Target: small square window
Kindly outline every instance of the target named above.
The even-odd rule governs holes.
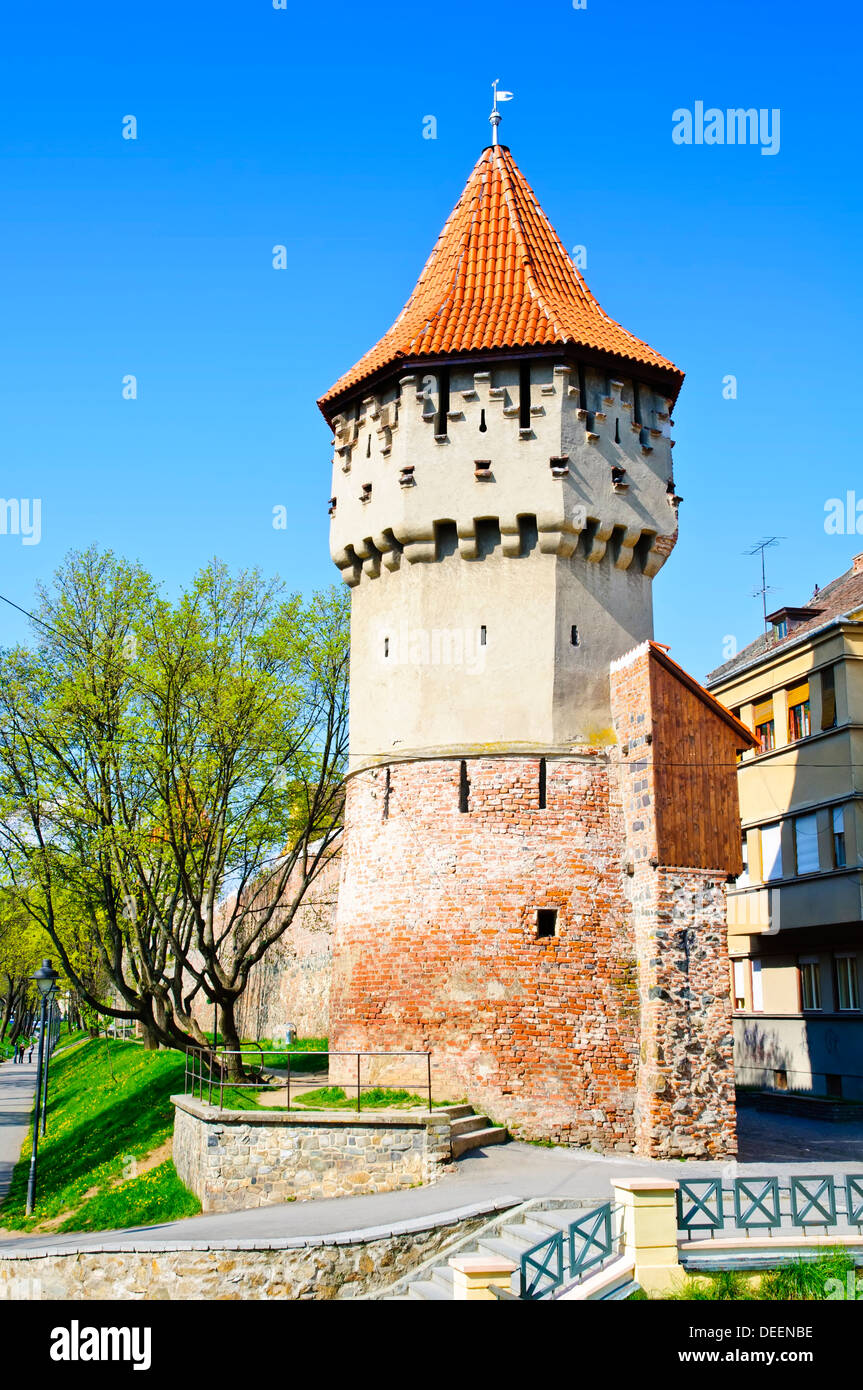
[[[557,909],[546,909],[536,909],[536,938],[545,938],[557,936]]]

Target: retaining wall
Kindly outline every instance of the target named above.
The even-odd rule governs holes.
[[[375,1111],[371,1112],[223,1111],[190,1097],[175,1096],[173,1160],[180,1179],[200,1198],[204,1212],[237,1210],[285,1202],[292,1199],[323,1198],[392,1191],[434,1181],[443,1165],[452,1161],[450,1117],[440,1112]]]

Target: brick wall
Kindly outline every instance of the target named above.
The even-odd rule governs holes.
[[[432,1049],[435,1091],[440,1098],[469,1100],[516,1133],[621,1149],[631,1147],[638,1044],[638,999],[631,915],[622,884],[623,827],[615,769],[601,750],[585,750],[584,755],[546,763],[546,809],[539,809],[539,759],[531,757],[469,759],[469,811],[459,812],[460,761],[438,760],[399,764],[386,768],[360,773],[349,781],[331,999],[331,1048],[348,1049]],[[536,908],[557,909],[557,936],[536,939]]]

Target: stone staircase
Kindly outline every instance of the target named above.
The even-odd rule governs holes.
[[[457,1159],[470,1150],[492,1144],[504,1143],[510,1138],[506,1128],[492,1125],[488,1117],[484,1115],[477,1115],[470,1104],[460,1104],[441,1108],[436,1113],[449,1115],[451,1121],[452,1151],[453,1159]]]
[[[585,1211],[595,1206],[595,1202],[582,1206],[555,1204],[554,1199],[533,1199],[495,1216],[477,1232],[454,1243],[388,1288],[371,1296],[376,1299],[391,1301],[451,1301],[454,1297],[454,1276],[449,1263],[450,1257],[478,1254],[491,1255],[508,1259],[518,1266],[524,1252],[558,1231],[566,1231],[572,1222],[584,1216]],[[636,1287],[628,1277],[608,1297],[615,1301],[627,1297]],[[517,1295],[520,1276],[513,1274],[513,1292]]]

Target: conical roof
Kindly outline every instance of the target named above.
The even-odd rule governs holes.
[[[392,327],[317,403],[328,416],[335,401],[391,366],[417,360],[490,353],[497,350],[570,345],[670,374],[669,393],[676,396],[684,376],[677,367],[612,319],[599,305],[571,260],[507,146],[490,146],[482,152],[459,200],[448,219],[408,301]]]

